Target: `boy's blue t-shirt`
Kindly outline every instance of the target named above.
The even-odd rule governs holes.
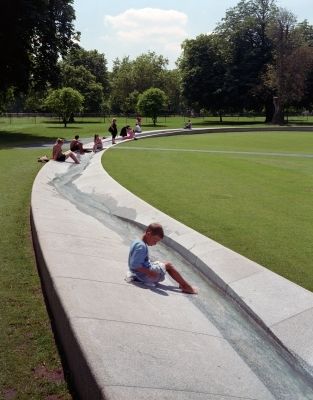
[[[131,271],[135,271],[137,267],[142,266],[149,268],[151,267],[151,263],[149,259],[148,247],[146,243],[142,240],[136,239],[131,243],[128,261],[129,268]]]

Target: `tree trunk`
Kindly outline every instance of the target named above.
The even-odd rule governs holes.
[[[273,114],[272,122],[273,124],[282,125],[284,124],[284,118],[283,105],[281,102],[279,97],[273,97],[274,111],[274,116]]]
[[[265,123],[271,123],[273,119],[274,113],[274,105],[272,99],[273,98],[268,98],[265,103]]]

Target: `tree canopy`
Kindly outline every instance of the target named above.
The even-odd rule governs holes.
[[[202,108],[213,110],[219,110],[222,106],[222,93],[224,89],[225,70],[223,58],[217,41],[215,35],[199,35],[196,39],[186,40],[182,46],[183,52],[178,64],[181,72],[182,86],[182,96],[186,99],[189,106],[199,110]]]
[[[170,78],[166,69],[169,61],[163,57],[158,55],[154,52],[149,52],[139,56],[132,61],[127,57],[125,57],[121,60],[117,59],[114,61],[113,70],[110,77],[112,94],[111,95],[111,107],[114,112],[134,112],[136,107],[136,101],[139,94],[152,87],[158,88],[163,90],[166,92],[167,89],[166,84]]]
[[[182,46],[182,54],[178,64],[181,72],[183,97],[187,100],[187,104],[195,109],[203,107],[212,111],[219,109],[234,111],[252,110],[257,111],[266,110],[266,122],[282,123],[284,120],[283,111],[286,106],[295,106],[305,99],[307,103],[312,105],[312,97],[308,88],[312,87],[313,78],[312,51],[313,27],[306,22],[298,23],[295,16],[290,12],[277,7],[274,0],[241,0],[236,6],[228,10],[222,20],[213,33],[206,35],[200,35],[194,39],[185,41]]]
[[[108,72],[106,56],[95,50],[86,50],[78,45],[79,34],[74,32],[73,23],[75,16],[72,0],[3,0],[0,31],[0,48],[2,56],[0,60],[0,110],[40,110],[43,99],[51,88],[72,87],[84,96],[84,111],[89,112],[102,112],[107,109],[114,113],[135,113],[137,105],[141,103],[143,93],[152,88],[161,90],[167,97],[163,111],[174,112],[189,109],[198,112],[202,109],[221,114],[231,112],[265,112],[266,122],[283,123],[285,107],[305,107],[312,110],[313,104],[313,26],[306,21],[299,22],[290,11],[278,8],[275,0],[239,0],[237,5],[227,10],[225,16],[211,34],[202,34],[195,38],[186,40],[182,43],[182,52],[175,69],[168,69],[168,59],[151,51],[134,58],[126,57],[114,60],[112,72]]]
[[[72,88],[65,88],[53,90],[51,91],[45,100],[45,106],[52,111],[62,118],[65,128],[73,114],[81,111],[84,98],[79,92]]]
[[[90,50],[88,51],[78,46],[72,48],[68,55],[64,59],[64,63],[65,63],[74,67],[83,67],[90,73],[94,76],[95,82],[101,84],[103,89],[103,94],[108,95],[110,91],[107,65],[107,61],[104,54],[100,53],[96,50]]]
[[[31,1],[27,0],[3,0],[1,4],[0,31],[0,92],[12,86],[25,92],[31,84],[42,89],[47,83],[56,84],[58,77],[58,71],[57,64],[59,56],[64,56],[74,44],[75,34],[73,23],[75,15],[72,5],[74,0],[54,0],[50,1],[42,0]]]
[[[142,114],[147,116],[152,119],[154,125],[156,126],[157,118],[165,108],[167,104],[167,97],[165,93],[161,89],[157,88],[151,88],[140,94],[137,105],[138,109]]]

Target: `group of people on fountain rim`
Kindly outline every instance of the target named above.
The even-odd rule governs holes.
[[[64,143],[64,139],[58,138],[55,143],[52,150],[52,159],[56,161],[62,162],[69,158],[70,158],[75,162],[73,163],[79,164],[80,162],[77,156],[78,153],[82,155],[87,152],[95,152],[99,151],[103,149],[103,140],[107,137],[103,136],[102,139],[99,134],[94,134],[94,142],[92,150],[88,149],[85,149],[79,139],[79,135],[75,135],[70,144],[70,150],[66,151],[61,150]],[[122,140],[137,140],[136,134],[142,132],[141,125],[141,117],[137,117],[134,130],[130,125],[123,126],[120,131],[120,136]],[[118,134],[117,119],[113,118],[109,127],[108,126],[108,131],[111,135],[112,139],[112,145],[116,144],[116,138]]]

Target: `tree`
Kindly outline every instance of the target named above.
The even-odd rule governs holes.
[[[266,70],[266,66],[272,59],[272,43],[266,34],[266,30],[268,26],[274,18],[277,8],[273,0],[241,0],[236,6],[228,10],[222,21],[218,26],[215,31],[219,38],[220,45],[225,63],[226,70],[224,88],[228,103],[231,108],[239,110],[245,109],[262,109],[264,106],[266,113],[266,121],[269,122],[272,118],[273,113],[272,92],[270,88],[265,86],[263,82],[263,76]]]
[[[0,113],[8,111],[14,103],[14,90],[11,86],[11,88],[8,88],[6,91],[0,92]]]
[[[84,98],[78,91],[71,88],[64,87],[66,88],[52,90],[45,100],[45,106],[52,111],[62,118],[65,127],[67,127],[67,123],[69,122],[71,115],[80,111],[81,111]]]
[[[223,96],[225,73],[225,65],[218,43],[216,35],[199,35],[196,39],[186,40],[182,45],[182,55],[178,63],[181,76],[182,95],[187,100],[187,105],[199,111],[203,108],[215,111],[220,110],[223,105]]]
[[[176,69],[164,71],[163,77],[164,81],[164,89],[163,89],[166,94],[168,98],[168,112],[172,113],[176,113],[181,111],[182,102],[181,89],[181,76],[180,71],[177,67]]]
[[[269,27],[268,34],[272,39],[274,47],[274,58],[273,63],[268,66],[268,70],[266,76],[266,84],[270,87],[275,90],[274,104],[275,110],[272,122],[275,124],[284,124],[284,109],[286,105],[295,102],[300,101],[304,94],[306,79],[312,67],[313,57],[313,49],[306,40],[307,39],[303,33],[303,27],[297,27],[296,18],[292,13],[285,9],[280,8],[278,12],[276,18]]]
[[[62,86],[66,87],[70,87],[77,90],[79,92],[84,96],[84,109],[88,112],[101,112],[102,110],[104,99],[103,90],[103,86],[97,82],[95,76],[91,72],[81,65],[76,67],[66,63],[61,62],[61,78]]]
[[[84,67],[88,72],[92,74],[95,79],[95,83],[101,84],[103,89],[103,94],[108,95],[110,91],[109,80],[109,74],[107,68],[107,61],[104,54],[99,53],[97,50],[92,50],[88,51],[82,48],[77,46],[71,50],[64,60],[65,63],[70,65],[74,67]]]
[[[139,56],[134,60],[130,60],[129,57],[125,57],[121,60],[118,59],[114,60],[113,70],[110,76],[111,88],[111,104],[113,112],[135,112],[136,102],[132,102],[137,97],[131,94],[133,93],[142,93],[146,90],[152,87],[156,87],[161,89],[167,94],[168,72],[166,68],[169,61],[162,56],[158,56],[153,51]]]
[[[151,118],[155,127],[157,118],[167,105],[167,97],[165,93],[161,89],[155,88],[150,88],[140,95],[138,101],[137,105],[138,109],[142,114]]]
[[[44,104],[45,99],[47,96],[47,91],[38,91],[30,90],[25,98],[25,99],[23,107],[23,111],[30,112],[35,112],[42,111]]]
[[[72,5],[73,0],[55,0],[51,1],[41,0],[34,1],[24,0],[2,0],[1,4],[0,31],[0,92],[12,86],[25,92],[31,84],[35,89],[45,87],[47,83],[55,85],[58,78],[57,62],[60,55],[64,56],[74,44],[74,40],[77,36],[74,31],[73,22],[75,15]]]
[[[125,112],[125,110],[129,109],[129,103],[128,99],[129,94],[135,90],[135,85],[133,81],[131,62],[128,57],[124,57],[122,60],[116,59],[113,62],[113,69],[110,75],[111,93],[110,102],[111,100],[111,108],[114,113]]]
[[[311,66],[307,72],[305,81],[304,92],[302,98],[298,104],[302,107],[306,108],[308,110],[312,110],[313,106],[313,66]],[[313,26],[308,24],[308,20],[304,20],[298,24],[297,28],[304,39],[305,42],[309,48],[313,48]]]
[[[141,93],[148,89],[152,87],[159,88],[166,91],[166,83],[164,77],[165,72],[168,64],[168,60],[161,55],[158,55],[154,52],[149,52],[139,56],[131,63],[132,69],[132,74],[134,85],[135,85],[134,89]]]

